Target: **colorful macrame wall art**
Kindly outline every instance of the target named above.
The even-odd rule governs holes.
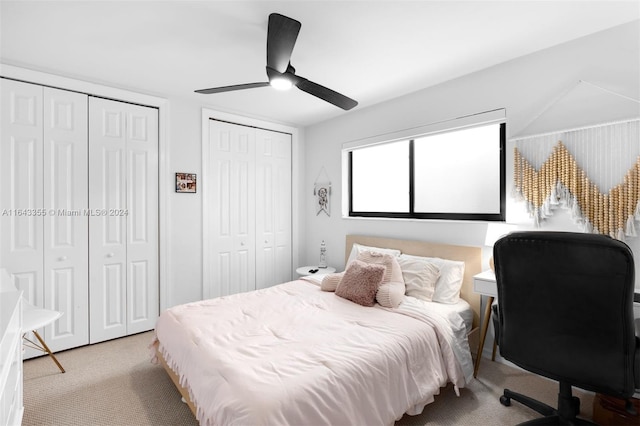
[[[573,220],[582,226],[584,231],[609,235],[620,240],[637,236],[636,223],[640,218],[640,119],[625,121],[515,140],[514,157],[514,196],[527,202],[527,209],[536,226],[540,226],[545,219],[552,215],[555,208],[560,207],[570,209]]]

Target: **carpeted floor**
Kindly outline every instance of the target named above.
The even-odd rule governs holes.
[[[198,425],[195,419],[161,366],[150,363],[148,347],[153,334],[149,332],[62,352],[57,355],[67,372],[62,374],[47,356],[24,361],[24,411],[23,426],[42,425],[114,426],[171,425]],[[457,398],[452,387],[443,388],[440,395],[418,416],[404,416],[396,425],[418,426],[425,425],[512,425],[538,416],[531,410],[514,402],[511,407],[500,406],[499,397],[505,387],[521,392],[555,406],[558,389],[556,383],[490,360],[483,360],[478,377]],[[592,395],[575,391],[582,401],[582,417],[591,418]]]

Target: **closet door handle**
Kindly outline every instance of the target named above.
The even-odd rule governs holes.
[[[62,256],[58,258],[58,261],[63,261],[67,260],[67,256]]]
[[[108,253],[106,256],[106,257],[111,258],[115,256],[115,253],[111,252],[112,253]]]

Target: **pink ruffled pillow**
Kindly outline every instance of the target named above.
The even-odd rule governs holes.
[[[354,259],[348,266],[335,292],[336,295],[366,307],[371,307],[375,305],[377,291],[383,279],[386,270],[385,266],[377,264],[369,264]]]

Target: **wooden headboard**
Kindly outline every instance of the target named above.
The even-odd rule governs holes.
[[[465,268],[463,282],[461,290],[461,297],[467,301],[471,306],[474,312],[474,319],[473,324],[474,328],[478,327],[480,315],[480,296],[473,291],[473,276],[481,272],[482,249],[480,247],[462,246],[411,240],[404,240],[381,237],[364,236],[354,235],[347,235],[346,240],[346,246],[345,261],[348,259],[353,243],[375,247],[396,249],[406,254],[429,257],[437,257],[465,262]]]

